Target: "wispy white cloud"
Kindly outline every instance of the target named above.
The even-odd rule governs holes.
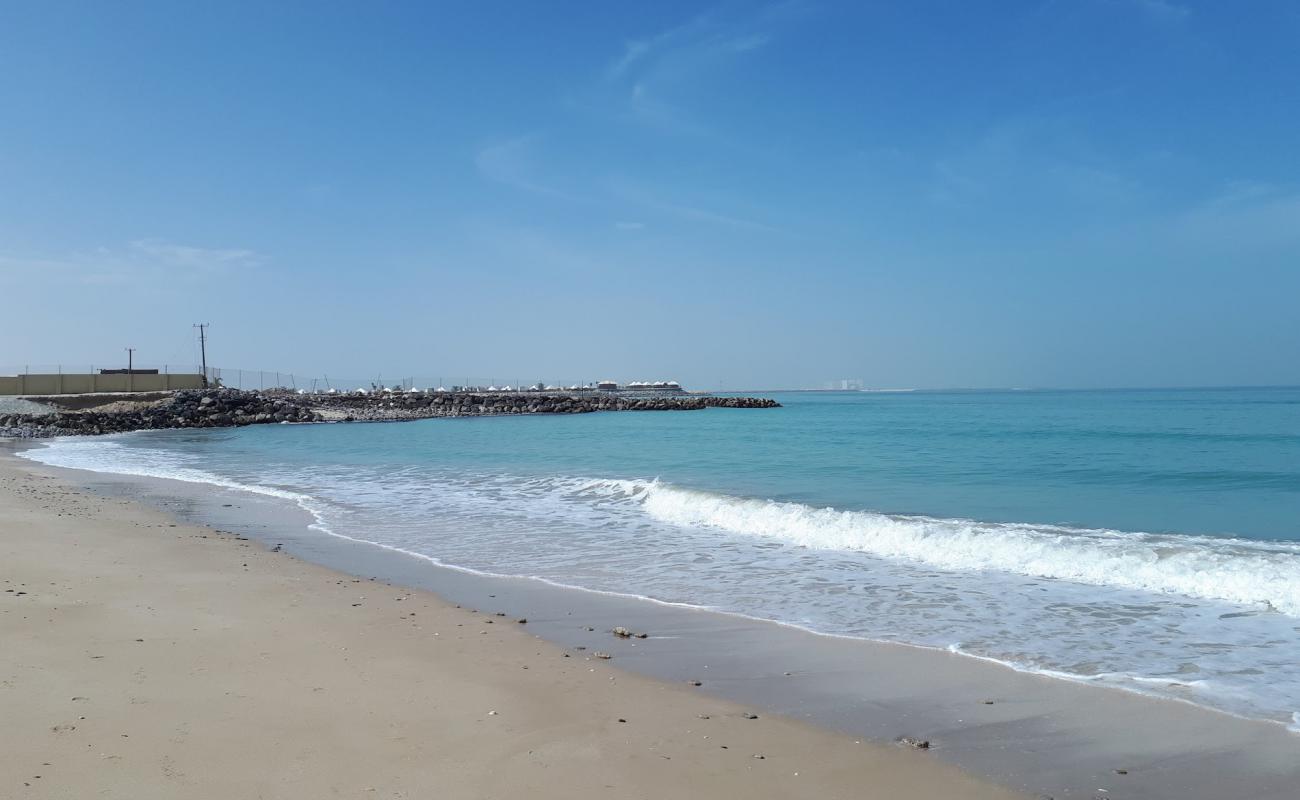
[[[752,231],[773,232],[781,232],[778,228],[738,215],[700,206],[692,202],[686,203],[666,199],[656,192],[642,184],[620,179],[610,183],[610,191],[621,201],[632,203],[644,209],[694,222]]]
[[[239,248],[209,248],[185,245],[158,239],[140,239],[130,242],[132,255],[168,266],[204,271],[222,270],[228,268],[243,268],[260,266],[265,260],[262,255],[252,250]]]
[[[96,286],[126,286],[140,284],[156,285],[174,280],[203,280],[262,266],[268,259],[254,250],[242,248],[212,248],[181,244],[157,238],[141,238],[118,247],[99,247],[87,252],[72,253],[55,257],[0,255],[0,267],[6,273],[25,280]]]
[[[578,200],[575,195],[557,188],[538,176],[536,146],[541,137],[534,133],[482,146],[475,155],[475,164],[481,174],[492,181],[531,193],[568,200]]]
[[[468,229],[475,258],[487,257],[490,263],[517,263],[530,265],[529,280],[585,280],[605,274],[610,269],[610,261],[601,253],[588,245],[556,231],[535,226],[504,225],[493,222],[471,224]],[[517,284],[514,289],[519,290],[521,285]]]
[[[930,201],[945,207],[984,210],[1029,202],[1036,208],[1069,206],[1077,212],[1089,209],[1121,212],[1143,197],[1143,185],[1121,163],[1099,151],[1077,132],[1081,127],[1071,123],[1069,116],[1028,114],[1003,120],[961,148],[935,158],[927,191]]]
[[[692,106],[689,97],[698,95],[700,82],[729,67],[739,59],[763,49],[772,41],[772,32],[802,7],[803,0],[789,0],[749,12],[743,18],[713,10],[693,17],[677,25],[623,43],[620,50],[588,84],[565,99],[584,113],[620,122],[634,121],[653,131],[706,138],[734,153],[744,146],[710,127],[706,112]],[[709,206],[730,204],[725,200],[713,204],[665,201],[654,192],[625,192],[571,168],[560,169],[548,164],[546,141],[539,132],[487,143],[474,153],[474,164],[484,179],[543,197],[593,204],[618,200],[636,206],[618,213],[630,215],[653,211],[697,222],[754,230],[774,230],[768,226]],[[617,231],[641,230],[644,222],[614,222]]]
[[[737,55],[756,50],[768,44],[772,37],[768,31],[790,21],[806,15],[809,7],[807,0],[780,0],[760,7],[743,17],[728,17],[720,8],[702,13],[680,24],[657,33],[624,42],[622,53],[608,64],[604,74],[606,82],[615,82],[636,71],[653,72],[657,66],[665,62],[685,61],[700,67],[719,56]]]
[[[1300,258],[1300,190],[1257,182],[1235,182],[1226,186],[1223,191],[1176,217],[1171,228],[1175,240],[1201,250],[1210,249],[1227,250],[1238,254],[1263,250],[1288,250]]]
[[[1037,9],[1039,13],[1054,14],[1080,8],[1102,8],[1115,9],[1118,13],[1142,18],[1153,24],[1171,26],[1183,23],[1191,16],[1193,10],[1188,6],[1175,0],[1045,0]]]
[[[1190,25],[1194,12],[1193,7],[1179,0],[1039,0],[1038,5],[1026,15],[1041,24],[1050,22],[1054,26],[1073,26],[1085,20],[1103,20],[1108,24],[1138,35],[1143,34],[1179,38],[1193,33]]]
[[[695,221],[754,231],[779,232],[777,228],[760,222],[695,206],[663,202],[653,203],[652,208]]]
[[[1153,21],[1162,24],[1175,24],[1184,22],[1191,14],[1190,8],[1184,5],[1167,0],[1129,0],[1144,14]]]
[[[610,90],[619,112],[650,125],[675,132],[700,135],[709,132],[708,126],[690,117],[674,99],[710,73],[725,67],[741,57],[761,49],[773,39],[767,28],[777,17],[766,9],[745,19],[728,19],[717,13],[706,13],[679,25],[646,37],[626,42],[620,55],[608,64],[603,74],[605,89]]]
[[[774,227],[737,215],[689,203],[668,201],[641,183],[618,178],[588,187],[583,195],[558,188],[539,176],[543,171],[544,158],[534,150],[538,135],[527,135],[482,147],[475,156],[475,162],[481,174],[495,182],[547,198],[556,198],[575,203],[588,203],[613,201],[632,205],[640,209],[666,214],[690,221],[756,231],[777,231]],[[647,226],[643,221],[615,221],[614,228],[623,231],[641,230]]]
[[[1139,265],[1144,272],[1184,276],[1195,273],[1243,277],[1251,272],[1268,273],[1279,270],[1292,271],[1300,255],[1300,187],[1248,182],[1232,182],[1212,191],[1184,198],[1178,207],[1161,206],[1143,209],[1141,213],[1119,214],[1106,225],[1087,229],[1078,226],[1057,242],[1075,255],[1083,253],[1099,270],[1107,265]]]
[[[702,14],[687,22],[650,36],[626,42],[622,54],[608,65],[605,74],[606,81],[617,81],[634,67],[651,56],[660,54],[665,50],[696,37],[709,30],[714,24],[710,14]]]

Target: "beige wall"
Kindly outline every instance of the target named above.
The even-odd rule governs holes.
[[[110,375],[88,374],[33,374],[14,376],[0,376],[0,395],[42,395],[102,392],[143,392],[203,388],[203,376],[198,374],[180,374],[134,375],[116,374]]]

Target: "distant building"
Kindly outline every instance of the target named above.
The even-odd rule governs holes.
[[[642,392],[669,393],[678,393],[683,391],[682,387],[678,381],[658,380],[660,381],[632,381],[620,386],[610,381],[603,381],[597,385],[599,389],[606,391]]]
[[[605,381],[599,381],[596,385],[597,390],[602,391],[617,391],[619,387],[616,381],[603,380]]]

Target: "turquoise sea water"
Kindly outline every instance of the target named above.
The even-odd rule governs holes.
[[[1157,391],[822,393],[780,393],[781,409],[456,419],[373,425],[262,426],[218,431],[176,431],[57,441],[29,455],[51,464],[183,479],[280,494],[314,512],[321,531],[399,548],[452,566],[715,608],[836,634],[946,648],[1053,675],[1163,695],[1294,726],[1300,699],[1300,388]]]

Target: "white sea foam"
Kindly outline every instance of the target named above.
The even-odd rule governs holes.
[[[324,521],[323,505],[311,495],[263,485],[238,482],[189,465],[183,457],[169,451],[124,447],[106,436],[98,439],[67,438],[45,447],[18,452],[18,456],[52,466],[143,477],[160,478],[207,485],[283,499],[294,503],[312,516],[314,521],[310,527],[331,533]]]
[[[1260,606],[1300,617],[1300,545],[1254,542],[1247,540],[1067,528],[1045,525],[984,523],[968,520],[889,515],[730,496],[681,488],[658,482],[629,483],[609,482],[610,490],[627,491],[655,519],[678,525],[709,527],[733,533],[769,538],[813,549],[856,551],[883,558],[904,559],[947,570],[994,570],[1028,576]]]
[[[1300,544],[1010,523],[992,523],[812,507],[804,504],[739,497],[684,488],[654,480],[538,478],[511,483],[530,492],[534,502],[541,496],[582,496],[600,502],[635,504],[651,518],[678,526],[707,528],[773,540],[817,550],[851,551],[957,571],[997,571],[1025,576],[1257,606],[1300,617]],[[290,499],[321,519],[314,499],[309,495],[263,486],[234,482],[192,466],[170,451],[124,447],[110,439],[68,439],[49,447],[26,451],[27,456],[51,465],[200,482]]]

